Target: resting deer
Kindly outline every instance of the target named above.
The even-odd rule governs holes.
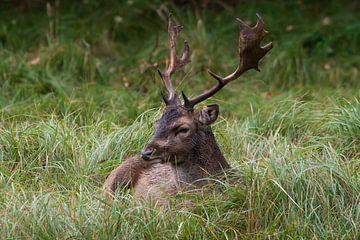
[[[207,183],[206,179],[210,176],[218,175],[230,167],[220,150],[210,126],[217,118],[219,111],[218,105],[209,105],[200,110],[193,108],[199,103],[214,95],[226,85],[239,77],[249,69],[259,70],[258,63],[263,56],[273,48],[271,42],[262,47],[259,45],[267,33],[264,29],[264,22],[258,14],[256,26],[252,28],[238,19],[240,27],[239,48],[240,62],[236,70],[224,78],[210,71],[210,75],[217,80],[217,84],[200,95],[189,100],[182,91],[183,104],[177,94],[171,82],[171,77],[174,72],[190,62],[190,52],[188,44],[185,40],[183,52],[180,58],[176,55],[176,38],[182,27],[176,25],[170,14],[169,18],[168,30],[170,57],[170,62],[165,72],[158,71],[168,92],[168,97],[161,93],[166,106],[161,117],[155,124],[155,133],[150,143],[137,155],[126,160],[112,172],[106,180],[104,186],[108,191],[113,192],[119,187],[130,186],[134,188],[134,198],[140,198],[161,200],[165,194],[174,194],[184,187],[191,185],[200,187]]]

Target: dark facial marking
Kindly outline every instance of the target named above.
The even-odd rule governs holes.
[[[162,137],[167,135],[169,128],[169,127],[173,125],[175,121],[186,114],[186,110],[185,110],[181,107],[173,107],[171,106],[166,108],[161,118],[157,121],[156,126],[155,137]]]

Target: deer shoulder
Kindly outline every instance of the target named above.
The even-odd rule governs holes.
[[[129,187],[133,187],[136,183],[138,179],[141,174],[149,165],[149,163],[143,160],[139,154],[128,159],[121,163],[118,167],[113,170],[107,178],[103,186],[104,190],[111,192],[115,192],[118,187],[124,188]]]

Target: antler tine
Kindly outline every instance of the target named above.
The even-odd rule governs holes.
[[[182,26],[176,25],[173,19],[171,14],[169,14],[168,32],[168,36],[170,56],[170,61],[168,66],[165,72],[163,74],[159,69],[158,72],[164,83],[168,92],[168,99],[166,99],[162,93],[163,99],[167,105],[174,104],[180,104],[180,101],[177,95],[171,82],[171,76],[174,72],[190,62],[190,49],[186,40],[184,43],[184,47],[183,52],[180,58],[177,57],[176,50],[176,40],[178,33],[182,30]]]
[[[271,50],[273,46],[271,42],[262,47],[260,45],[263,38],[267,35],[267,31],[264,30],[264,22],[260,15],[256,14],[258,19],[256,25],[253,27],[251,27],[238,18],[240,30],[239,43],[239,53],[240,61],[238,66],[234,72],[225,77],[222,77],[210,71],[208,71],[210,75],[218,81],[217,85],[214,86],[200,95],[190,100],[183,94],[184,98],[184,103],[185,107],[189,108],[193,108],[196,104],[212,96],[230,82],[238,78],[245,72],[250,69],[254,69],[260,71],[258,67],[258,62]]]

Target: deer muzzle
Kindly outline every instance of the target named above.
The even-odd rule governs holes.
[[[150,160],[153,152],[155,151],[152,149],[143,149],[145,150],[141,151],[141,155],[140,153],[142,159],[146,161]]]

